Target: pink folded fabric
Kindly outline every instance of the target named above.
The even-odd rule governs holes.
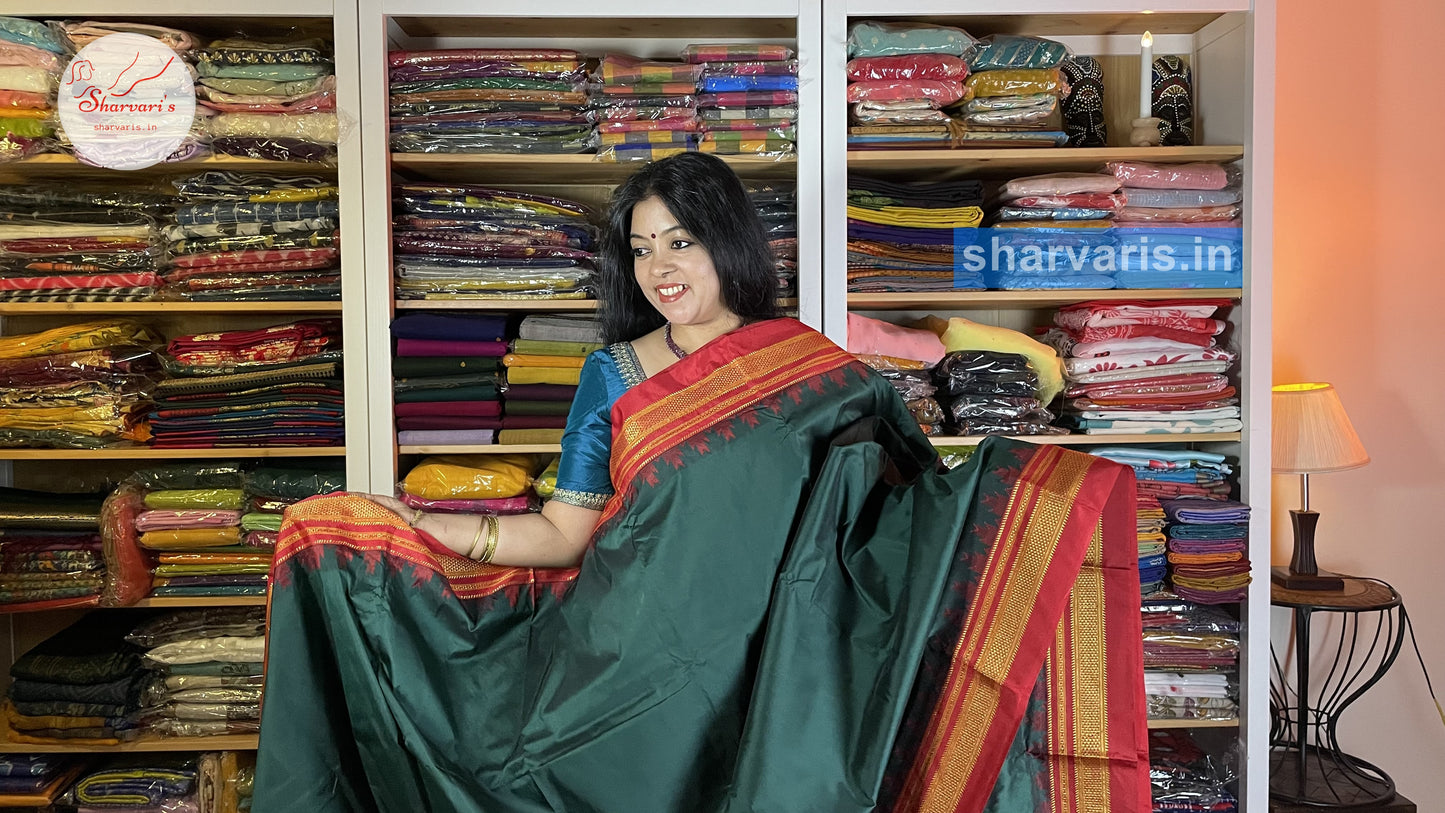
[[[847,102],[917,100],[926,100],[942,107],[964,98],[965,92],[963,83],[956,80],[939,80],[917,79],[913,80],[877,80],[854,82],[847,86]]]
[[[395,405],[395,414],[399,417],[440,416],[491,417],[501,416],[502,408],[501,401],[447,401],[445,402],[427,402],[401,403]]]
[[[276,546],[279,534],[273,531],[258,531],[247,532],[243,538],[243,545],[256,548],[273,548]]]
[[[1095,194],[1108,195],[1117,192],[1120,187],[1119,179],[1111,175],[1100,173],[1054,173],[1013,179],[1004,184],[999,191],[1000,200],[1009,201],[1025,197],[1047,197],[1067,195]]]
[[[1236,220],[1241,212],[1241,207],[1236,204],[1230,205],[1168,208],[1125,207],[1117,211],[1114,218],[1116,223],[1127,223],[1131,226],[1135,223],[1176,223],[1193,224],[1207,222],[1230,222]]]
[[[848,313],[847,351],[856,355],[880,355],[921,361],[933,366],[941,361],[946,352],[942,341],[931,331],[903,327],[854,313]]]
[[[1209,163],[1174,164],[1157,164],[1133,161],[1107,162],[1106,167],[1124,186],[1151,189],[1175,189],[1218,190],[1228,185],[1228,175],[1221,165]]]
[[[533,506],[529,497],[525,495],[515,497],[498,499],[467,500],[463,499],[429,500],[404,492],[400,499],[408,506],[430,512],[445,513],[485,513],[501,515],[521,514],[530,512]]]
[[[141,532],[189,528],[239,526],[242,513],[232,510],[166,510],[158,509],[143,512],[137,518],[135,524],[136,529]]]
[[[508,353],[508,343],[503,341],[461,341],[399,338],[397,342],[397,355],[405,357],[446,357],[469,356],[492,356],[500,358]]]

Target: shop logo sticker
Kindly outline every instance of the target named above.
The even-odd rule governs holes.
[[[99,38],[82,49],[69,64],[62,79],[57,102],[61,124],[79,159],[93,165],[121,170],[141,169],[158,163],[176,151],[190,131],[195,114],[194,80],[186,64],[175,52],[154,38],[132,33],[118,33]]]

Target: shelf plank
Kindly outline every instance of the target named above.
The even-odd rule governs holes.
[[[164,737],[147,734],[133,741],[110,746],[17,743],[8,740],[9,728],[7,724],[2,731],[6,735],[0,741],[0,753],[116,753],[214,751],[224,750],[251,751],[257,750],[259,736],[252,734],[239,734],[198,737]]]
[[[148,175],[186,175],[213,170],[281,172],[314,175],[335,175],[336,167],[318,163],[288,162],[220,155],[179,162],[155,164],[144,171]],[[113,179],[120,173],[115,170],[87,165],[66,154],[42,154],[5,164],[4,169],[10,173],[75,176],[101,176]]]
[[[334,446],[330,447],[265,447],[186,449],[124,448],[94,449],[0,449],[0,460],[154,460],[282,458],[299,457],[345,457],[346,447]]]
[[[1229,162],[1243,158],[1245,147],[1234,145],[1141,148],[1125,147],[1082,148],[983,148],[896,150],[855,150],[848,153],[847,163],[850,171],[874,173],[910,173],[935,179],[972,175],[1006,175],[1062,171],[1097,171],[1107,162],[1130,160],[1158,163]]]
[[[399,447],[399,453],[404,455],[415,454],[429,455],[434,454],[524,454],[561,453],[561,446],[556,444],[495,445],[404,445]]]
[[[209,314],[342,313],[342,302],[293,302],[277,301],[255,302],[194,302],[148,301],[144,302],[114,302],[0,303],[0,316],[38,316],[93,315],[100,314],[133,316],[189,314]]]
[[[1133,301],[1223,299],[1238,300],[1243,296],[1240,288],[1211,288],[1207,289],[1111,289],[1087,290],[968,291],[937,293],[853,293],[848,295],[848,308],[854,310],[971,310],[996,309],[1051,308],[1092,301]]]
[[[595,311],[599,303],[595,300],[544,300],[498,299],[476,300],[395,300],[395,307],[399,310],[467,310],[512,311],[575,312]]]
[[[1237,728],[1239,724],[1239,719],[1225,720],[1173,719],[1150,719],[1147,726],[1151,729],[1194,729],[1217,728]]]
[[[591,154],[550,155],[450,154],[392,153],[391,159],[392,168],[440,181],[483,181],[489,183],[562,184],[616,184],[635,173],[640,165],[636,162],[600,162]],[[749,179],[793,179],[796,174],[797,160],[749,156],[719,156],[741,177]]]
[[[1007,436],[1017,440],[1044,445],[1108,445],[1131,444],[1162,444],[1236,442],[1241,439],[1241,432],[1224,433],[1168,434],[1087,435],[1083,434],[1024,436]],[[936,446],[968,446],[980,444],[986,436],[930,436],[929,440]]]
[[[266,606],[267,596],[162,596],[145,598],[128,607],[143,608],[189,608]]]

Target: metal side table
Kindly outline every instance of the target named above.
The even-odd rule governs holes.
[[[1342,751],[1336,735],[1339,718],[1347,708],[1381,679],[1397,657],[1405,638],[1400,596],[1391,586],[1376,580],[1345,577],[1343,589],[1335,591],[1298,591],[1272,585],[1271,604],[1293,610],[1295,676],[1291,686],[1275,652],[1271,678],[1270,801],[1305,808],[1355,808],[1385,804],[1395,796],[1395,782],[1380,768]],[[1311,664],[1311,618],[1318,613],[1338,614],[1333,657],[1328,663]]]

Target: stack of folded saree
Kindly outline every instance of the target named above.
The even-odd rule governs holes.
[[[1227,765],[1216,764],[1207,751],[1195,742],[1192,732],[1181,729],[1149,730],[1149,756],[1151,793],[1154,813],[1236,813],[1238,806],[1237,797],[1228,789],[1236,777]]]
[[[1242,193],[1238,168],[1206,163],[1165,165],[1136,162],[1111,162],[1107,166],[1123,185],[1124,205],[1115,215],[1116,234],[1122,242],[1149,246],[1149,252],[1122,257],[1115,276],[1119,288],[1239,288],[1243,283]]]
[[[259,705],[264,685],[265,608],[231,607],[178,611],[153,618],[139,625],[126,638],[143,651],[145,672],[149,678],[144,696],[147,706],[134,717],[152,732],[167,736],[204,736],[246,733],[258,731]]]
[[[1054,415],[1038,397],[1039,377],[1025,356],[1014,353],[980,350],[961,350],[947,353],[933,370],[933,383],[938,387],[935,395],[943,410],[948,430],[960,436],[1066,434],[1067,430],[1052,425]]]
[[[1088,434],[1175,434],[1233,432],[1241,430],[1239,401],[1227,375],[1236,354],[1218,345],[1218,337],[1228,325],[1215,317],[1220,308],[1229,306],[1227,299],[1168,302],[1086,302],[1060,309],[1053,318],[1056,326],[1041,337],[1063,354],[1070,381],[1064,411],[1072,425]]]
[[[550,459],[545,457],[523,454],[490,455],[459,455],[427,457],[407,473],[402,484],[401,499],[409,506],[430,512],[460,514],[513,515],[538,511],[539,503],[532,486]]]
[[[53,103],[60,76],[69,57],[68,48],[55,31],[40,21],[11,17],[0,17],[0,161],[17,160],[52,149],[56,113]]]
[[[1063,85],[1059,67],[1070,55],[1068,48],[1060,42],[1036,37],[999,34],[983,38],[968,58],[967,94],[949,109],[958,125],[959,146],[1060,146],[1067,143],[1060,106]]]
[[[1204,604],[1218,604],[1244,600],[1251,579],[1248,552],[1248,536],[1249,506],[1230,500],[1215,500],[1187,497],[1162,501],[1168,520],[1170,580],[1176,593],[1182,598]]]
[[[131,211],[110,212],[88,209],[32,213],[23,210],[27,207],[4,205],[0,217],[0,277],[0,302],[109,301],[136,301],[153,296],[160,282],[157,272],[163,253],[155,223],[143,213]]]
[[[38,798],[52,799],[84,769],[86,763],[69,754],[0,754],[0,806],[17,808],[35,804]]]
[[[64,494],[5,488],[0,490],[0,606],[7,611],[52,609],[96,605],[103,589],[106,570],[99,527],[103,495]]]
[[[774,256],[779,298],[796,298],[798,294],[797,280],[798,248],[796,217],[796,190],[793,186],[784,184],[756,184],[748,186],[748,196],[762,224]]]
[[[958,127],[942,108],[970,98],[964,81],[968,73],[967,58],[976,47],[976,40],[960,29],[916,23],[883,23],[866,21],[853,25],[848,36],[847,97],[850,106],[849,149],[913,148],[950,148]]]
[[[946,291],[984,288],[983,275],[960,267],[955,256],[956,229],[978,227],[983,219],[981,183],[975,180],[931,183],[899,183],[851,175],[848,192],[848,292]]]
[[[145,440],[143,417],[149,403],[145,389],[159,368],[152,348],[161,340],[149,327],[126,320],[108,320],[62,326],[37,333],[0,338],[0,438],[0,446],[27,446],[53,448],[98,448]]]
[[[594,101],[598,123],[598,161],[655,160],[682,152],[697,150],[698,128],[697,91],[702,72],[701,64],[643,59],[628,55],[612,53],[602,57],[593,77],[596,81]]]
[[[238,488],[156,489],[143,494],[143,509],[134,520],[139,546],[153,553],[156,563],[150,594],[160,596],[233,595],[259,595],[265,592],[265,576],[270,563],[269,551],[244,548],[241,518],[247,501],[244,491]]]
[[[989,237],[980,247],[988,261],[986,279],[990,289],[1106,289],[1114,287],[1112,258],[1116,241],[1111,229],[1112,214],[1123,204],[1117,181],[1112,175],[1095,173],[1058,173],[1012,179],[1000,186],[990,211],[991,229],[983,233]]]
[[[1166,594],[1144,602],[1142,608],[1146,695],[1150,717],[1156,719],[1200,719],[1223,720],[1237,718],[1237,683],[1233,678],[1238,664],[1240,622],[1218,608],[1198,605]]]
[[[284,512],[290,505],[313,496],[341,491],[345,485],[344,470],[333,466],[305,465],[270,465],[246,472],[245,487],[248,501],[247,511],[241,518],[242,537],[241,544],[249,551],[269,554],[275,547]]]
[[[140,754],[109,758],[97,765],[86,768],[75,782],[56,800],[64,809],[87,813],[110,810],[114,813],[197,813],[204,809],[199,798],[196,755]]]
[[[688,45],[682,52],[683,61],[703,67],[698,80],[697,112],[701,134],[697,144],[700,151],[723,155],[763,155],[788,158],[795,152],[798,87],[798,63],[789,47],[772,44],[718,44]]]
[[[206,121],[214,153],[289,162],[334,162],[339,133],[335,102],[334,66],[325,43],[313,39],[271,42],[238,37],[218,40],[195,52],[202,91],[197,93],[203,105],[219,112]]]
[[[90,615],[55,634],[22,655],[9,669],[13,680],[6,697],[7,736],[11,742],[34,744],[113,745],[140,732],[132,716],[140,708],[147,678],[137,649],[124,639],[136,622],[123,613]]]
[[[1189,496],[1221,500],[1229,499],[1230,486],[1226,479],[1233,470],[1223,455],[1188,449],[1130,447],[1096,447],[1091,453],[1131,467],[1135,471],[1141,590],[1146,597],[1163,589],[1167,573],[1166,536],[1164,532],[1167,522],[1161,500]]]
[[[399,445],[480,445],[494,442],[496,431],[503,427],[499,369],[508,350],[505,316],[489,315],[460,316],[426,313],[410,313],[397,317],[390,326],[395,345],[393,368],[395,414]]]
[[[511,341],[511,352],[503,360],[506,370],[506,388],[504,392],[504,414],[499,440],[504,443],[559,443],[566,423],[579,380],[581,368],[587,355],[604,347],[600,342],[585,342],[518,338]]]
[[[932,381],[932,369],[944,358],[946,350],[940,338],[929,330],[902,327],[855,313],[848,313],[847,350],[880,374],[894,387],[925,434],[936,435],[943,433],[945,416],[942,406],[935,397],[938,389]]]
[[[174,181],[182,202],[175,212],[175,223],[167,228],[169,269],[165,276],[166,296],[195,300],[339,300],[341,296],[337,182],[317,177],[276,176],[267,174],[215,171]]]
[[[595,233],[590,210],[581,203],[549,196],[467,185],[396,184],[393,205],[393,257],[398,299],[583,299],[591,297],[590,280]]]
[[[389,53],[390,143],[394,153],[493,153],[564,154],[584,152],[593,146],[593,129],[585,86],[584,59],[575,51],[557,49],[469,49],[394,51]]]
[[[155,409],[149,422],[156,448],[202,448],[248,446],[325,446],[341,444],[344,436],[344,401],[340,371],[340,320],[320,319],[300,321],[266,328],[176,337],[168,344],[166,364],[173,376],[155,389]]]

